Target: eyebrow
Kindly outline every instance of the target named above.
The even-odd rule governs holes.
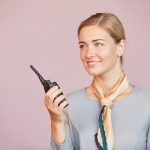
[[[99,41],[106,41],[103,39],[95,39],[91,41],[94,42],[101,40]],[[79,41],[78,43],[80,44],[81,43],[87,43],[83,41]]]

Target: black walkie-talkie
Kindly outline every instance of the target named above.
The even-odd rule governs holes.
[[[49,80],[45,80],[35,68],[31,65],[30,64],[30,68],[36,73],[44,88],[45,92],[45,93],[51,88],[55,86],[58,86],[59,89],[60,87],[59,86],[56,82],[52,82]],[[63,95],[63,92],[62,92],[56,96],[53,101],[54,102],[56,98],[60,96],[61,95]],[[60,102],[58,105],[58,106],[63,102],[67,99],[64,99],[61,101]],[[68,106],[68,104],[64,106],[64,108]]]

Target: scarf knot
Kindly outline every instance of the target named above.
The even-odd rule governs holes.
[[[110,108],[111,109],[113,105],[113,103],[110,99],[102,98],[101,101],[102,106],[105,106]]]

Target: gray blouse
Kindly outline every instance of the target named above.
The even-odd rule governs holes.
[[[150,150],[150,92],[145,91],[138,87],[134,87],[131,93],[127,97],[120,101],[114,104],[112,110],[112,120],[113,128],[115,139],[114,150]],[[67,99],[69,104],[69,106],[65,108],[65,114],[66,118],[65,123],[66,138],[64,144],[58,144],[55,139],[51,135],[51,150],[98,150],[95,141],[94,136],[97,131],[98,127],[98,119],[100,110],[99,106],[98,101],[90,98],[87,94],[85,88],[71,93],[67,95]]]

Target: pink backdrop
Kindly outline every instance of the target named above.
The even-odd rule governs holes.
[[[43,103],[44,93],[43,88],[35,74],[31,70],[29,67],[30,64],[34,65],[41,73],[45,77],[58,82],[63,89],[65,94],[81,88],[88,85],[92,79],[90,77],[85,71],[81,63],[79,56],[79,52],[77,36],[77,28],[80,22],[88,16],[97,12],[114,12],[122,21],[126,30],[127,44],[125,55],[125,68],[131,82],[145,89],[150,90],[149,78],[150,76],[150,71],[149,67],[150,63],[150,37],[150,16],[150,0],[125,0],[127,1],[119,0],[75,0],[77,1],[64,0],[0,0],[0,67],[1,71],[0,76],[0,150],[45,150],[49,149],[50,139],[50,122],[48,114]]]

